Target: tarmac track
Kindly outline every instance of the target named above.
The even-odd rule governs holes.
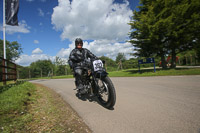
[[[44,85],[52,89],[56,92],[60,94],[84,120],[84,121],[91,129],[95,133],[164,133],[200,133],[200,76],[162,76],[160,77],[135,77],[111,78],[116,89],[117,98],[116,104],[113,110],[109,110],[99,105],[96,99],[78,99],[76,96],[76,91],[72,90],[75,88],[74,83],[74,79],[62,79],[40,80],[30,81],[32,82],[39,83]]]

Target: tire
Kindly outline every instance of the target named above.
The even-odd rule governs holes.
[[[103,84],[98,86],[100,87],[98,94],[98,99],[101,104],[106,108],[110,109],[113,108],[116,102],[116,94],[114,86],[112,82],[109,77],[106,77],[100,80],[102,83]],[[107,95],[107,99],[105,100],[102,95],[104,95],[102,94]]]

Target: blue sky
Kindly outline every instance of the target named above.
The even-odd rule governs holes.
[[[51,59],[53,62],[56,56],[67,60],[69,56],[70,51],[74,48],[74,38],[81,37],[84,41],[84,47],[87,48],[96,55],[99,56],[105,55],[113,59],[115,59],[118,52],[125,53],[127,58],[131,57],[129,54],[133,49],[132,45],[126,42],[128,38],[128,32],[130,31],[130,27],[127,23],[129,22],[132,15],[132,11],[138,6],[139,0],[92,0],[75,0],[71,1],[67,0],[20,0],[19,10],[18,14],[19,26],[6,26],[6,40],[11,41],[16,41],[22,45],[23,52],[18,60],[16,60],[16,63],[23,66],[27,66],[31,63],[39,59]],[[0,21],[0,29],[1,33],[0,38],[3,39],[2,26],[3,21]],[[0,9],[2,12],[2,0],[0,5]],[[1,11],[0,20],[3,20]]]

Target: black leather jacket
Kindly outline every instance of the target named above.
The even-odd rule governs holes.
[[[97,59],[98,58],[87,49],[85,48],[80,49],[76,48],[72,50],[70,54],[68,62],[71,68],[80,67],[81,67],[84,61],[89,58],[93,59]]]

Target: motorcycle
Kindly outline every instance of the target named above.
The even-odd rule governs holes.
[[[116,95],[115,88],[110,78],[109,78],[105,68],[103,67],[105,62],[105,61],[98,60],[94,60],[86,61],[83,63],[83,68],[82,66],[83,71],[82,78],[84,88],[86,92],[84,95],[88,95],[90,97],[96,96],[101,105],[105,107],[106,108],[110,109],[114,107],[116,100]],[[77,94],[81,94],[78,92],[81,90],[77,90]],[[80,98],[83,95],[79,95]]]

